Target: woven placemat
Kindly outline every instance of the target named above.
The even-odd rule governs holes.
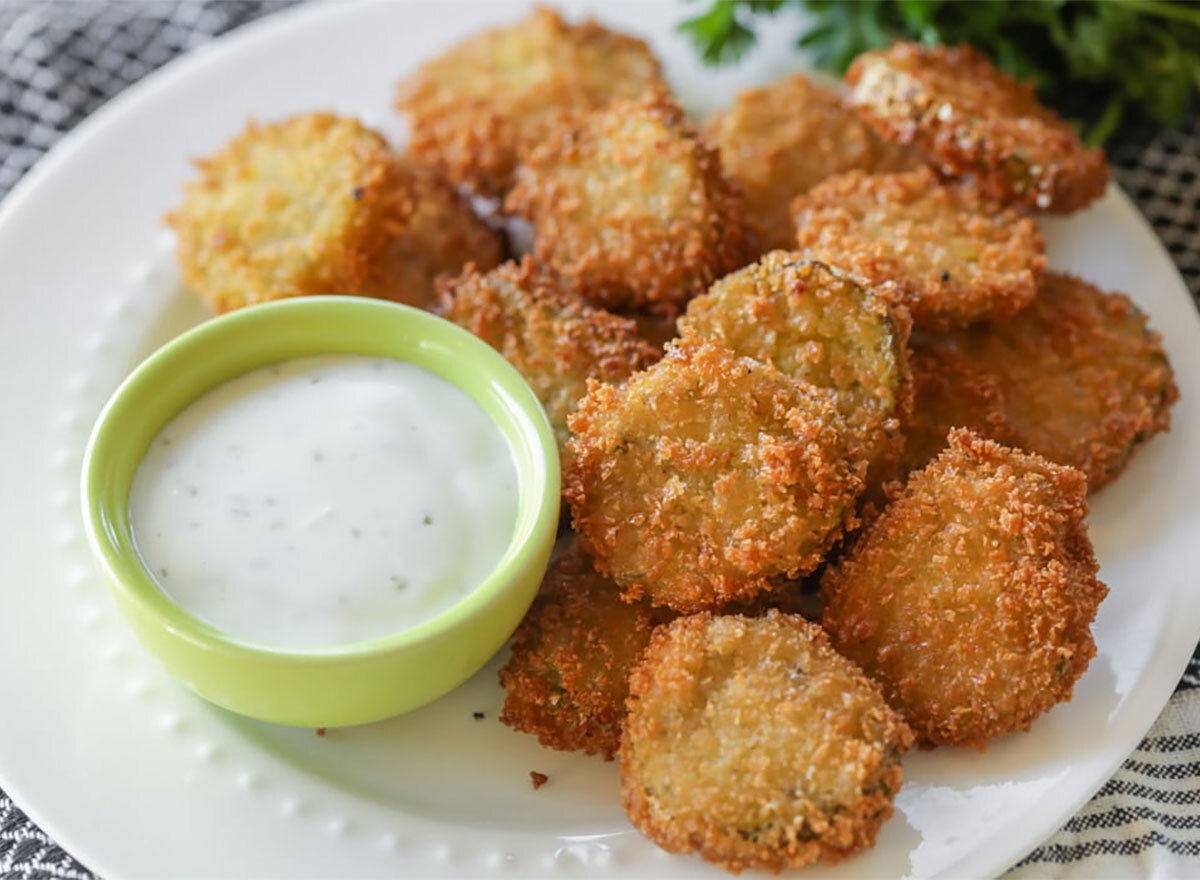
[[[121,90],[178,55],[252,19],[290,4],[290,0],[209,0],[124,2],[0,0],[0,199],[59,138]],[[1200,861],[1179,862],[1200,855],[1200,659],[1195,655],[1173,699],[1147,738],[1120,771],[1064,829],[1021,863],[1011,877],[1178,876],[1200,873]],[[1200,298],[1200,114],[1194,114],[1182,127],[1155,134],[1133,133],[1109,149],[1118,180],[1152,224],[1179,267],[1194,297]],[[0,792],[0,878],[88,880],[91,873],[32,823],[7,796]]]

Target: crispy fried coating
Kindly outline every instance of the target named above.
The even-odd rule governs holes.
[[[831,175],[853,170],[875,173],[908,170],[922,164],[913,151],[884,141],[854,113],[845,108],[836,92],[797,73],[782,78],[767,86],[740,92],[729,107],[710,118],[703,131],[718,149],[724,170],[744,189],[747,212],[764,250],[794,248],[794,231],[790,216],[791,201]]]
[[[439,314],[467,329],[499,351],[527,379],[543,405],[558,440],[565,467],[567,460],[567,419],[587,392],[587,379],[618,384],[659,359],[659,351],[638,336],[635,322],[586,305],[561,291],[553,279],[526,257],[520,264],[509,262],[483,275],[472,266],[459,276],[440,283]]]
[[[1105,292],[1083,280],[1067,274],[1047,272],[1034,303],[1010,321],[915,339],[912,360],[916,384],[916,401],[905,458],[909,469],[921,467],[944,446],[947,428],[961,425],[1002,443],[1035,452],[1056,463],[1073,466],[1083,471],[1093,492],[1116,478],[1142,443],[1170,428],[1170,408],[1179,396],[1159,335],[1149,329],[1146,317],[1125,295]]]
[[[186,185],[183,204],[166,218],[177,234],[177,255],[183,279],[218,313],[264,301],[309,294],[351,294],[377,296],[423,306],[432,300],[434,277],[441,272],[456,271],[470,258],[486,268],[500,261],[500,239],[445,182],[394,157],[383,137],[351,118],[313,112],[266,125],[253,124],[216,154],[197,163],[202,176]]]
[[[399,86],[396,105],[410,119],[412,134],[410,150],[423,162],[433,165],[451,180],[490,196],[502,195],[511,185],[515,168],[522,156],[545,139],[558,113],[598,109],[618,98],[633,98],[665,89],[658,62],[643,41],[608,29],[590,19],[576,25],[566,23],[557,12],[540,7],[519,22],[477,33],[425,64]]]
[[[876,286],[891,281],[898,284],[917,328],[940,328],[965,325],[979,320],[1011,317],[1035,297],[1037,280],[1045,265],[1044,242],[1032,219],[988,201],[969,183],[943,184],[927,168],[912,172],[874,176],[853,172],[828,179],[793,204],[799,246],[804,255],[855,273]]]
[[[1109,174],[1102,150],[1085,148],[1070,126],[1036,99],[1032,83],[1021,83],[996,68],[987,57],[968,45],[927,47],[902,41],[885,50],[866,52],[855,60],[845,76],[851,87],[847,102],[889,140],[918,148],[944,175],[973,177],[984,194],[1005,204],[1018,203],[1032,209],[1060,213],[1076,211],[1104,193]]]
[[[769,365],[737,356],[711,340],[685,340],[669,344],[664,360],[617,387],[593,382],[577,413],[570,417],[572,462],[566,476],[564,494],[571,506],[575,528],[584,535],[600,571],[618,581],[627,600],[648,596],[653,603],[684,612],[715,609],[728,602],[746,600],[771,587],[773,578],[800,576],[811,571],[854,518],[854,503],[861,489],[865,462],[852,460],[854,439],[826,392],[792,380]]]
[[[906,357],[909,321],[905,308],[892,308],[884,291],[871,289],[823,263],[804,260],[793,253],[773,251],[756,262],[717,281],[707,294],[693,299],[679,323],[682,338],[714,338],[737,354],[770,363],[782,372],[829,391],[848,426],[855,431],[862,446],[858,453],[877,471],[890,472],[904,445],[900,427],[910,412],[912,396]]]
[[[400,162],[398,170],[399,182],[392,194],[392,205],[387,224],[390,242],[375,266],[373,277],[362,293],[423,308],[431,307],[436,298],[435,282],[440,276],[456,274],[469,262],[478,270],[486,271],[500,264],[505,252],[500,234],[475,215],[467,200],[443,179],[428,169]]]
[[[912,732],[884,700],[877,685],[832,649],[823,630],[797,616],[772,612],[758,619],[700,614],[680,618],[657,631],[630,679],[630,710],[621,746],[622,792],[630,822],[660,846],[671,852],[695,852],[733,872],[752,867],[778,871],[823,859],[832,863],[873,844],[880,825],[892,814],[892,801],[903,780],[899,757],[912,744]]]
[[[585,547],[576,539],[549,568],[537,599],[514,635],[510,659],[500,672],[500,683],[507,693],[500,721],[517,730],[536,735],[543,746],[566,751],[581,750],[611,760],[616,753],[625,716],[629,672],[648,644],[654,629],[674,616],[663,609],[653,609],[648,602],[623,603],[617,585],[595,572]]]
[[[1095,578],[1098,568],[1086,530],[1086,480],[1082,472],[1004,447],[964,430],[954,430],[947,449],[926,468],[912,475],[902,495],[862,534],[846,558],[823,577],[826,605],[822,621],[836,648],[882,684],[886,696],[925,742],[982,746],[990,738],[1027,728],[1038,715],[1068,698],[1096,651],[1089,628],[1107,588]]]
[[[713,280],[745,263],[747,244],[741,193],[723,174],[715,151],[700,139],[678,106],[663,94],[642,100],[615,102],[607,108],[581,117],[567,118],[528,156],[506,201],[506,209],[526,218],[533,226],[535,255],[555,270],[580,294],[606,308],[653,311],[672,318],[691,295],[702,293]]]
[[[376,258],[387,245],[391,195],[397,184],[396,164],[385,140],[354,119],[313,112],[264,126],[251,121],[245,131],[215,154],[196,163],[200,177],[186,185],[183,203],[166,218],[177,234],[177,255],[182,277],[218,313],[262,301],[307,294],[357,292],[370,282]]]

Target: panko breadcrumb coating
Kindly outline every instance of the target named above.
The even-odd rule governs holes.
[[[621,746],[622,792],[631,823],[669,852],[692,852],[735,872],[751,867],[778,871],[822,859],[833,863],[873,844],[880,826],[892,813],[892,801],[903,779],[899,756],[911,746],[912,732],[884,700],[877,685],[831,648],[824,631],[800,617],[772,612],[758,619],[700,614],[681,618],[659,629],[630,679],[630,709]]]
[[[700,139],[678,106],[667,97],[661,95],[638,101],[621,101],[582,117],[564,119],[518,170],[517,183],[506,199],[505,208],[528,219],[534,230],[534,252],[580,294],[606,308],[651,311],[673,318],[689,297],[703,292],[714,279],[745,263],[747,246],[741,192],[724,177],[715,151]]]
[[[643,41],[608,29],[590,19],[575,25],[566,23],[556,11],[540,7],[519,22],[475,34],[425,64],[398,86],[397,107],[409,117],[412,133],[410,149],[417,158],[437,168],[451,180],[490,196],[502,195],[511,185],[514,167],[529,149],[544,141],[558,113],[596,110],[619,98],[634,98],[665,89],[658,62]]]
[[[1047,272],[1034,304],[1010,321],[921,338],[914,342],[913,367],[918,387],[906,458],[909,468],[920,467],[944,446],[946,428],[961,425],[999,442],[1035,452],[1057,463],[1082,469],[1093,492],[1116,478],[1142,443],[1170,428],[1170,408],[1179,396],[1159,335],[1149,329],[1146,317],[1125,295],[1105,292],[1069,274]]]
[[[871,289],[823,263],[805,260],[792,253],[774,250],[756,263],[721,278],[706,294],[691,301],[679,324],[682,338],[713,338],[738,355],[765,361],[786,374],[829,391],[848,426],[857,432],[862,447],[859,454],[879,470],[890,470],[900,454],[904,439],[899,429],[911,410],[912,394],[906,356],[910,320],[905,309],[890,306],[885,292]]]
[[[949,447],[925,469],[912,475],[903,493],[860,537],[847,557],[825,574],[823,623],[837,649],[881,683],[887,697],[923,740],[931,744],[983,745],[990,738],[1027,728],[1038,715],[1068,698],[1096,650],[1089,628],[1107,588],[1095,578],[1098,568],[1085,527],[1087,481],[1080,471],[1001,446],[962,429],[950,432]]]
[[[444,181],[393,156],[384,138],[352,118],[312,112],[267,125],[253,124],[218,153],[197,163],[202,177],[186,185],[184,203],[166,218],[177,234],[177,255],[183,278],[218,313],[264,301],[309,294],[349,294],[375,296],[424,307],[432,300],[434,278],[441,272],[456,272],[468,259],[488,268],[501,258],[501,240]]]
[[[987,200],[969,183],[943,184],[927,168],[912,172],[871,176],[855,171],[826,180],[793,204],[799,246],[804,255],[859,275],[875,286],[893,281],[900,287],[917,328],[940,328],[965,325],[983,319],[1001,319],[1015,314],[1035,297],[1037,281],[1045,265],[1044,244],[1033,220],[1010,208],[1001,208]]]
[[[196,162],[201,177],[187,184],[183,204],[166,218],[177,234],[177,255],[183,279],[219,313],[259,302],[304,294],[356,293],[371,281],[376,261],[389,242],[388,219],[398,181],[397,165],[385,139],[356,120],[327,113],[309,113],[264,126],[251,121],[245,131],[214,155]]]
[[[792,200],[829,176],[853,170],[875,173],[906,170],[920,166],[920,161],[911,150],[885,142],[855,114],[844,108],[838,93],[797,73],[782,78],[767,86],[740,92],[729,107],[710,118],[703,131],[719,150],[723,168],[742,188],[746,197],[746,213],[753,224],[763,250],[794,248],[794,231],[789,212]]]
[[[646,602],[624,603],[615,584],[595,572],[586,549],[577,540],[550,566],[537,599],[514,635],[510,659],[500,672],[500,683],[507,693],[500,721],[514,729],[536,735],[543,746],[566,751],[579,750],[611,760],[617,750],[626,711],[629,672],[647,646],[655,627],[671,619],[671,612],[653,608]]]
[[[390,243],[378,261],[371,282],[362,290],[364,294],[424,308],[431,306],[436,298],[435,280],[441,276],[458,273],[470,261],[478,271],[486,271],[498,265],[505,254],[500,234],[475,215],[468,201],[443,179],[427,169],[406,164],[402,159],[398,171],[400,182],[393,192],[393,206],[387,221]]]
[[[638,336],[634,321],[590,307],[559,290],[553,281],[527,257],[520,264],[509,262],[483,275],[472,266],[458,277],[441,282],[439,313],[465,328],[495,348],[526,378],[545,408],[567,465],[567,419],[587,392],[587,379],[618,383],[658,360],[660,352]]]
[[[571,506],[574,524],[592,550],[598,570],[616,580],[628,600],[648,596],[653,603],[684,612],[715,609],[728,602],[746,600],[771,587],[773,579],[802,576],[814,569],[853,518],[866,462],[852,460],[855,441],[826,392],[792,380],[767,364],[738,356],[709,340],[685,340],[669,344],[664,360],[618,387],[594,382],[570,421],[572,461],[566,475],[564,494]]]
[[[1035,210],[1063,213],[1077,210],[1104,193],[1109,174],[1102,150],[1084,147],[1070,126],[1036,99],[1032,83],[1021,83],[996,68],[987,57],[968,45],[927,47],[914,43],[896,43],[887,50],[866,52],[854,60],[845,77],[851,88],[847,101],[888,140],[916,147],[946,176],[971,176],[987,196],[1005,203],[1018,203]]]

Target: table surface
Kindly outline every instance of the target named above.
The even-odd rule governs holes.
[[[0,199],[58,139],[115,94],[174,57],[244,23],[285,6],[293,0],[104,0],[95,3],[84,0],[0,0]],[[1166,805],[1200,805],[1200,647],[1160,721],[1122,769],[1068,825],[1015,868],[1012,876],[1085,876],[1104,872],[1128,875],[1200,873],[1200,809],[1168,810]],[[1149,219],[1181,271],[1193,296],[1200,300],[1200,114],[1194,111],[1181,126],[1164,132],[1126,132],[1108,148],[1116,178]],[[41,831],[0,790],[0,878],[92,878],[92,873]],[[1171,764],[1167,772],[1146,773],[1146,766],[1162,767]],[[1107,829],[1098,841],[1094,829]]]

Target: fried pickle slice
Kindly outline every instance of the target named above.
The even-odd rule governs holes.
[[[872,176],[855,171],[826,180],[793,204],[799,247],[805,256],[829,263],[878,285],[891,281],[898,284],[917,328],[941,328],[964,325],[983,319],[1005,319],[1026,306],[1035,297],[1037,281],[1045,265],[1044,242],[1033,220],[1010,208],[1002,208],[986,199],[969,183],[942,184],[928,168],[912,172]]]
[[[309,294],[357,292],[370,282],[376,259],[388,242],[387,220],[397,182],[396,164],[385,139],[356,120],[327,113],[309,113],[264,126],[254,122],[220,151],[195,163],[201,177],[186,184],[182,204],[166,218],[177,235],[177,257],[183,279],[218,313],[267,300]]]
[[[1146,316],[1123,294],[1105,292],[1083,280],[1065,273],[1047,272],[1033,305],[1009,321],[914,339],[912,362],[917,386],[906,461],[909,469],[922,466],[943,447],[947,427],[964,426],[999,442],[1035,452],[1056,463],[1073,466],[1086,474],[1092,492],[1117,478],[1141,444],[1170,427],[1170,408],[1179,396],[1159,335],[1149,328]]]
[[[540,7],[518,22],[475,34],[425,64],[398,86],[397,107],[409,117],[412,135],[410,149],[419,160],[433,166],[453,182],[471,187],[483,195],[500,196],[511,186],[515,167],[523,155],[545,139],[558,113],[598,109],[618,98],[633,98],[665,89],[657,60],[643,41],[608,29],[590,19],[578,24],[567,24],[557,12]]]
[[[265,125],[254,123],[212,157],[196,162],[201,177],[186,184],[183,203],[166,218],[177,235],[177,256],[183,279],[218,313],[264,301],[309,294],[350,294],[376,296],[424,306],[432,300],[435,275],[459,269],[469,258],[486,267],[500,261],[501,240],[444,181],[395,157],[383,137],[352,118],[312,112]]]
[[[505,252],[500,234],[475,215],[468,201],[443,179],[428,169],[408,164],[402,160],[398,170],[399,182],[392,194],[392,207],[387,220],[389,244],[376,263],[371,280],[362,292],[367,295],[387,299],[421,308],[429,308],[436,300],[436,281],[440,276],[456,274],[469,262],[479,271],[486,271],[500,264]]]
[[[846,101],[888,140],[915,147],[946,176],[971,176],[985,195],[1005,204],[1017,203],[1033,210],[1061,213],[1076,211],[1104,193],[1109,175],[1103,152],[1098,148],[1085,148],[1071,127],[1052,111],[1038,102],[1032,84],[1019,82],[996,68],[987,57],[970,46],[931,47],[901,41],[886,50],[865,52],[854,61],[845,77],[851,88]]]
[[[589,382],[589,392],[570,420],[572,461],[566,476],[564,494],[571,506],[574,525],[592,549],[598,570],[616,580],[628,601],[648,596],[651,602],[683,612],[715,609],[728,602],[750,599],[783,577],[795,578],[811,571],[854,518],[854,503],[861,489],[865,462],[854,460],[854,439],[827,393],[787,377],[770,365],[738,356],[711,340],[685,340],[669,344],[663,360],[618,386]]]
[[[1035,718],[1072,694],[1073,686],[1096,652],[1089,626],[1107,589],[1096,577],[1098,568],[1085,526],[1087,481],[1080,471],[985,440],[966,430],[953,430],[948,448],[924,469],[911,475],[903,493],[863,532],[846,558],[825,573],[823,623],[836,648],[882,684],[885,695],[926,743],[982,746],[988,739],[1027,728]]]
[[[783,373],[829,391],[846,424],[859,435],[861,455],[877,473],[892,472],[905,440],[899,429],[911,410],[912,394],[906,355],[909,321],[906,309],[891,307],[886,292],[873,289],[822,263],[805,260],[792,253],[774,250],[755,263],[722,278],[706,294],[690,301],[685,315],[678,321],[682,338],[713,338],[737,354],[770,363]]]
[[[585,547],[576,539],[549,568],[537,598],[514,635],[510,659],[498,674],[506,695],[500,721],[514,729],[536,735],[543,746],[566,751],[579,750],[611,760],[617,751],[625,715],[629,673],[648,643],[655,628],[673,617],[667,610],[652,608],[648,602],[623,603],[618,586],[595,572]]]
[[[543,405],[558,440],[565,468],[568,457],[566,442],[569,435],[567,419],[587,392],[587,379],[618,384],[658,360],[660,352],[638,336],[635,322],[586,305],[558,288],[554,280],[526,257],[520,264],[509,262],[485,274],[471,267],[454,279],[444,279],[440,286],[439,314],[477,335],[498,351],[525,377]]]
[[[620,749],[624,805],[633,825],[669,852],[695,852],[733,872],[754,867],[777,871],[822,859],[833,863],[873,844],[903,779],[899,757],[912,744],[912,732],[882,698],[879,687],[832,649],[823,630],[797,616],[771,612],[761,618],[699,614],[680,618],[656,631],[630,681],[629,715]]]
[[[829,176],[853,170],[875,173],[908,170],[922,164],[913,151],[884,141],[854,113],[845,108],[836,92],[797,73],[782,78],[767,86],[742,91],[729,107],[711,117],[703,131],[718,149],[724,171],[740,185],[746,196],[746,211],[755,228],[762,250],[794,248],[794,231],[789,212],[792,200]]]
[[[604,308],[642,310],[673,318],[690,296],[703,292],[712,281],[747,261],[742,195],[723,174],[715,151],[700,139],[678,106],[667,97],[660,95],[639,101],[617,101],[606,109],[580,117],[568,118],[528,156],[505,203],[506,209],[526,218],[533,227],[535,256],[555,270],[577,292]]]

